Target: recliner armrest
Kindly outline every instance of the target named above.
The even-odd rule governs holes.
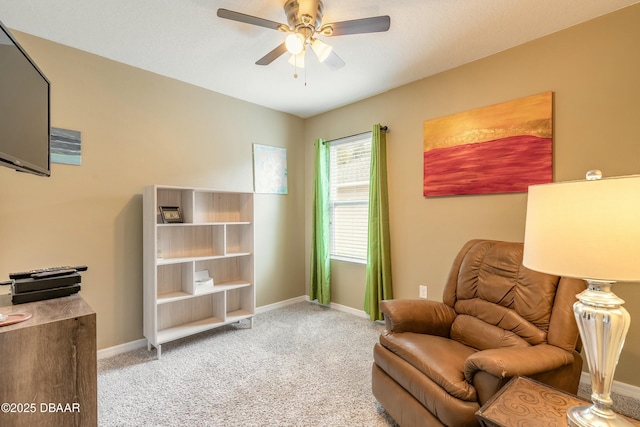
[[[474,375],[479,371],[485,371],[498,378],[507,378],[519,375],[528,376],[545,372],[570,364],[574,361],[574,354],[558,347],[546,344],[541,344],[530,347],[509,347],[479,351],[473,354],[466,360],[464,370],[465,378],[468,382],[472,382]]]
[[[405,332],[421,333],[446,337],[448,337],[451,326],[456,316],[455,311],[450,307],[442,302],[420,299],[399,299],[395,300],[385,300],[381,301],[380,308],[384,315],[385,321],[386,329],[394,333]]]

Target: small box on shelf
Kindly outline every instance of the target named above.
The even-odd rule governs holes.
[[[213,289],[214,283],[213,279],[209,275],[209,270],[202,270],[200,271],[196,271],[194,277],[194,294],[196,294],[211,290]]]

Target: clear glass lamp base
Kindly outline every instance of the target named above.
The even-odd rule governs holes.
[[[586,359],[590,373],[592,406],[575,406],[567,409],[567,417],[568,425],[574,427],[623,427],[633,425],[618,415],[611,409],[613,402],[610,395],[614,374],[630,323],[630,315],[621,305],[625,302],[610,291],[613,282],[587,279],[588,288],[577,296],[578,300],[574,305],[574,312],[583,345],[583,355]]]
[[[622,427],[633,426],[630,422],[617,415],[611,410],[600,411],[593,405],[591,406],[575,406],[568,409],[567,414],[568,425],[572,427]]]

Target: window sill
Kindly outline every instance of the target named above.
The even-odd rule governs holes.
[[[332,256],[329,258],[333,261],[336,261],[353,263],[366,265],[367,263],[366,259],[351,258],[347,257],[337,256]]]

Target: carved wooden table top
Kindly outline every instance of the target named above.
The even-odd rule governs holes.
[[[526,377],[514,377],[491,399],[475,414],[483,426],[500,427],[552,427],[567,426],[566,409],[575,405],[590,405],[591,403],[578,397],[550,387]],[[627,418],[632,424],[640,426],[640,422]]]

